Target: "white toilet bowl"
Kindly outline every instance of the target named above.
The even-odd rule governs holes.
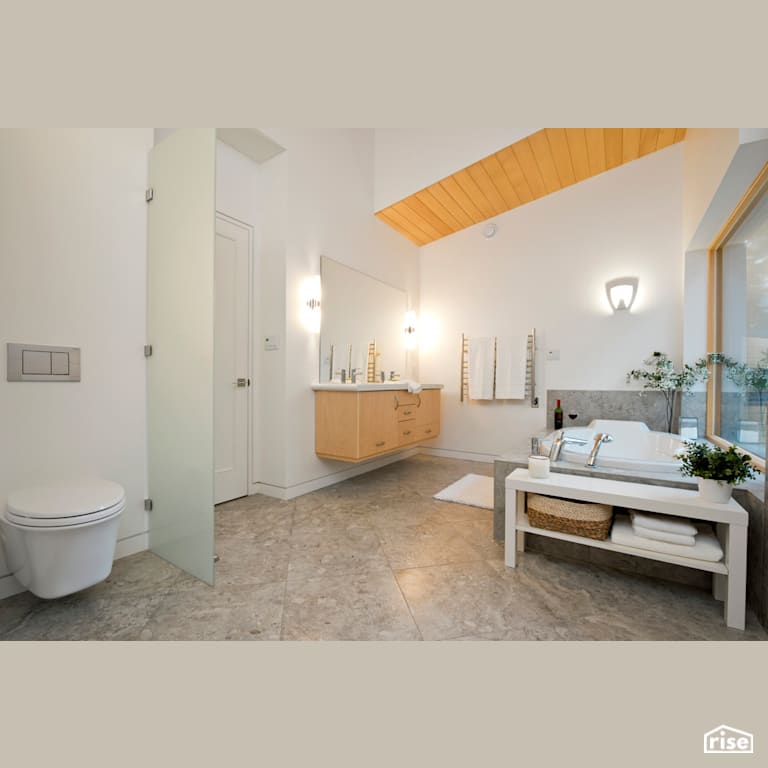
[[[84,589],[105,579],[111,571],[116,544],[119,518],[125,507],[125,493],[123,488],[114,482],[98,479],[90,479],[21,490],[8,495],[6,511],[0,517],[0,535],[10,569],[16,579],[31,592],[42,598],[56,598]]]

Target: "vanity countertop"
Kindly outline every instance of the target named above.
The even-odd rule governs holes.
[[[402,381],[391,381],[375,383],[362,383],[358,384],[331,382],[321,383],[312,385],[312,389],[316,391],[349,391],[353,392],[370,391],[404,390],[408,390],[410,384],[406,379]],[[434,389],[442,389],[444,385],[440,384],[420,384],[421,390]]]

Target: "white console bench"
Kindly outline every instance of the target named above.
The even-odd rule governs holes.
[[[744,630],[745,624],[747,532],[748,514],[733,498],[724,504],[708,502],[701,499],[696,491],[551,472],[546,479],[531,479],[527,469],[517,468],[505,479],[505,564],[510,567],[516,567],[516,551],[523,551],[526,532],[645,558],[680,565],[713,573],[713,596],[725,603],[725,622],[728,627]],[[535,527],[529,523],[526,505],[526,493],[606,504],[642,511],[679,516],[713,523],[724,552],[723,561],[713,562],[684,557],[612,543]]]

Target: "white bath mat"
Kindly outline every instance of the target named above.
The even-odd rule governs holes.
[[[454,502],[489,509],[494,509],[494,481],[493,477],[468,474],[439,492],[433,498],[444,501]]]

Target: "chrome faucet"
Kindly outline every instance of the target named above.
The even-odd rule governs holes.
[[[593,446],[586,464],[587,467],[594,467],[600,447],[605,443],[613,441],[613,437],[607,433],[599,433],[595,435]]]
[[[565,435],[563,430],[559,430],[555,435],[553,439],[549,454],[550,461],[554,462],[559,459],[563,445],[567,443],[580,445],[584,445],[588,442],[586,439]]]

